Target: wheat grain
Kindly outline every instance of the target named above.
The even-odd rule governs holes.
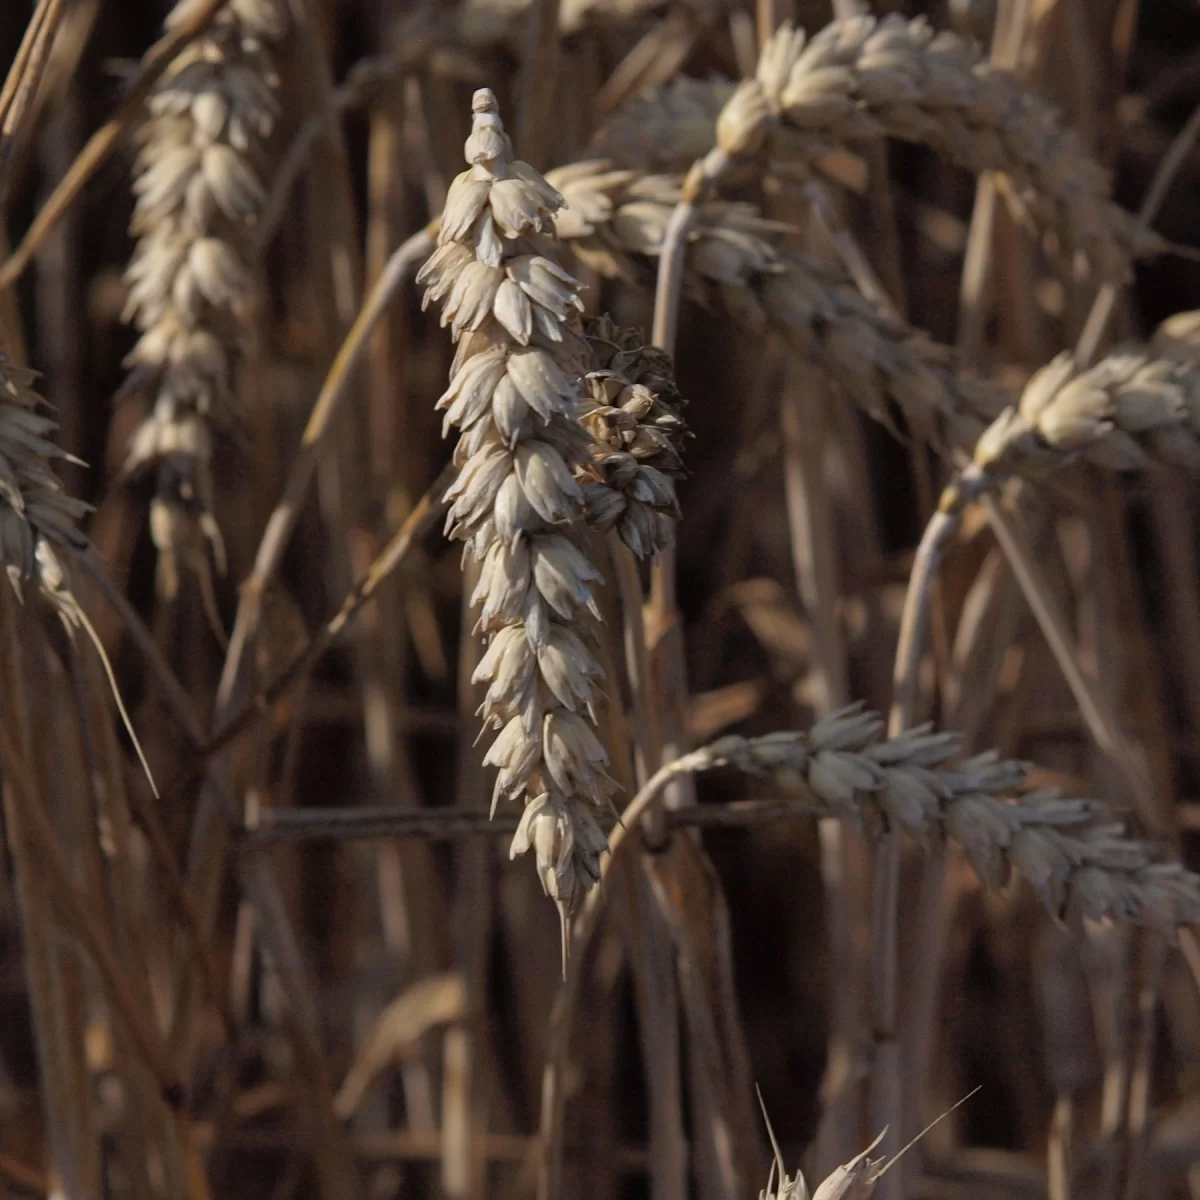
[[[807,734],[786,732],[755,738],[725,737],[686,757],[696,771],[727,764],[749,773],[768,774],[786,789],[804,793],[824,813],[844,819],[868,836],[878,836],[894,824],[926,843],[946,835],[963,846],[982,882],[990,888],[1004,886],[1014,869],[1024,876],[1044,906],[1056,917],[1125,920],[1172,936],[1176,927],[1200,922],[1200,877],[1178,864],[1161,861],[1150,844],[1130,838],[1121,825],[1108,820],[1100,802],[1063,796],[1055,789],[1021,792],[1025,767],[989,752],[955,763],[960,739],[924,725],[885,741],[883,719],[856,704],[814,725]]]
[[[873,416],[894,428],[896,411],[938,443],[970,447],[1008,401],[1006,392],[959,370],[951,351],[900,321],[879,312],[827,268],[786,248],[789,227],[764,219],[753,205],[713,202],[703,205],[690,238],[685,287],[691,297],[705,304],[719,303],[741,327],[756,332],[775,329],[806,359],[822,366],[847,394]],[[558,233],[586,265],[608,277],[639,278],[639,258],[656,256],[679,194],[679,179],[614,169],[599,159],[555,169],[547,177],[568,201],[557,219]]]
[[[447,426],[462,430],[454,455],[460,474],[449,490],[448,530],[482,566],[473,601],[480,606],[479,628],[490,640],[474,678],[489,685],[480,711],[486,726],[501,729],[483,761],[498,768],[493,800],[524,798],[525,810],[510,851],[515,856],[533,848],[542,885],[559,909],[565,956],[572,916],[599,875],[600,856],[608,844],[597,821],[616,786],[607,774],[608,756],[592,729],[602,671],[592,646],[599,611],[592,591],[601,575],[584,553],[574,529],[584,518],[584,493],[574,474],[591,464],[579,386],[589,347],[576,328],[581,285],[553,258],[553,216],[563,199],[531,166],[515,160],[490,89],[475,92],[472,131],[464,149],[470,168],[455,179],[449,191],[436,250],[418,274],[427,302],[436,300],[458,346],[449,388],[438,402]]]
[[[124,471],[128,476],[152,469],[158,480],[149,523],[159,555],[159,585],[168,597],[178,590],[180,564],[189,565],[207,581],[209,552],[223,570],[223,543],[213,512],[212,460],[215,440],[235,427],[235,369],[245,343],[254,290],[248,235],[267,198],[260,174],[266,143],[277,119],[276,82],[268,47],[286,32],[283,0],[229,0],[210,25],[169,67],[150,99],[133,186],[137,199],[130,231],[139,239],[126,274],[130,290],[124,318],[134,321],[141,336],[125,362],[131,371],[123,392],[146,396],[152,408],[130,439]],[[168,27],[185,20],[195,0],[182,0],[167,18]]]
[[[1039,473],[1078,456],[1108,469],[1127,470],[1145,467],[1155,460],[1200,468],[1200,364],[1185,359],[1157,358],[1141,349],[1116,351],[1086,371],[1077,371],[1071,354],[1061,354],[1036,372],[1027,383],[1017,404],[1006,409],[979,439],[973,460],[992,481],[1011,472]],[[1160,338],[1165,344],[1173,335],[1168,329]]]
[[[716,144],[733,161],[763,155],[793,171],[810,166],[826,153],[868,137],[885,136],[928,145],[970,171],[1003,173],[1012,184],[1008,198],[1025,222],[1056,233],[1062,248],[1077,252],[1079,265],[1102,278],[1126,278],[1132,257],[1160,251],[1165,243],[1111,200],[1108,176],[1074,131],[1063,126],[1058,110],[981,56],[974,43],[950,32],[936,33],[922,18],[908,21],[894,15],[880,21],[864,16],[831,24],[812,37],[786,24],[762,50],[755,77],[741,82],[731,94],[723,81],[676,83],[640,99],[596,136],[597,152],[621,164],[646,168],[685,168]]]
[[[649,557],[672,545],[673,523],[680,515],[674,481],[684,473],[681,451],[685,428],[680,412],[684,402],[676,387],[669,357],[656,347],[646,346],[639,332],[619,327],[606,315],[590,323],[585,332],[589,344],[591,369],[585,377],[581,421],[592,442],[592,471],[581,478],[587,524],[601,532],[613,530],[638,558]]]

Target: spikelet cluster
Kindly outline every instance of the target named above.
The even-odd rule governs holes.
[[[601,578],[574,533],[584,520],[584,492],[575,475],[589,470],[591,451],[582,420],[581,380],[589,348],[577,328],[581,285],[553,257],[553,216],[564,200],[532,167],[515,159],[490,89],[474,95],[472,129],[464,150],[469,167],[450,187],[436,249],[417,277],[458,344],[448,389],[438,402],[447,426],[461,430],[454,457],[460,473],[449,491],[448,531],[482,565],[474,598],[488,645],[473,679],[488,686],[480,712],[486,725],[501,730],[483,760],[498,769],[493,800],[524,799],[525,809],[511,848],[513,857],[533,848],[543,888],[559,907],[566,953],[570,918],[596,879],[607,842],[597,821],[616,787],[607,774],[608,757],[594,730],[602,671],[592,646],[599,611],[592,591]]]
[[[645,345],[639,332],[617,326],[608,316],[590,322],[585,332],[590,350],[590,369],[584,379],[581,421],[591,439],[598,480],[582,480],[588,526],[603,532],[613,530],[639,559],[652,556],[673,543],[673,523],[680,515],[674,482],[683,475],[682,444],[686,431],[680,411],[684,402],[676,386],[669,356],[658,348]]]
[[[975,463],[992,479],[1014,472],[1037,474],[1078,456],[1107,469],[1126,470],[1142,468],[1157,460],[1197,469],[1200,465],[1200,362],[1160,356],[1137,349],[1114,352],[1086,371],[1077,371],[1070,354],[1061,354],[1032,375],[1016,404],[1006,409],[979,439],[974,452]]]
[[[921,726],[885,741],[880,717],[855,705],[819,722],[806,734],[786,732],[750,739],[734,736],[720,739],[693,755],[701,767],[728,764],[750,773],[770,773],[785,789],[801,791],[831,815],[846,820],[870,836],[895,824],[924,842],[947,835],[962,845],[985,886],[1003,887],[1014,869],[1022,874],[1046,908],[1056,917],[1124,920],[1171,935],[1177,926],[1200,923],[1200,877],[1177,864],[1160,861],[1151,845],[1131,838],[1121,825],[1107,820],[1104,807],[1092,800],[1064,797],[1055,789],[1021,792],[1025,771],[1020,763],[1000,760],[993,752],[957,762],[958,736]]]
[[[894,14],[880,21],[864,16],[833,23],[809,39],[804,32],[784,24],[764,48],[755,74],[728,96],[726,84],[687,82],[644,97],[597,136],[598,151],[628,166],[682,169],[706,152],[695,153],[706,114],[714,113],[709,141],[735,160],[764,154],[795,169],[856,140],[880,135],[927,144],[972,172],[999,171],[1011,181],[1018,210],[1041,229],[1055,231],[1061,247],[1078,253],[1080,263],[1101,277],[1126,277],[1132,256],[1161,250],[1162,242],[1111,201],[1108,176],[1075,132],[1063,126],[1059,111],[982,57],[974,43],[950,32],[935,33],[922,19],[907,21]]]
[[[59,551],[85,548],[88,540],[75,523],[90,507],[66,494],[51,465],[55,459],[75,460],[50,439],[57,426],[34,387],[36,373],[17,366],[0,348],[0,564],[19,598],[23,595],[22,584],[30,580],[67,620],[75,623],[76,606]]]
[[[156,472],[157,488],[151,511],[151,532],[160,556],[160,586],[168,596],[177,591],[180,565],[190,565],[207,577],[209,551],[223,568],[223,545],[213,513],[212,463],[215,438],[235,427],[235,371],[245,337],[254,291],[248,236],[267,199],[261,173],[266,143],[277,120],[276,80],[268,47],[285,34],[285,0],[229,0],[206,29],[172,63],[150,97],[134,185],[136,204],[130,232],[139,240],[126,274],[130,290],[125,318],[134,322],[141,334],[126,363],[132,369],[124,391],[146,397],[151,409],[130,439],[124,473]],[[186,18],[195,0],[181,0],[167,18],[168,27]]]
[[[774,329],[806,360],[820,366],[849,396],[875,418],[895,427],[897,413],[940,445],[971,446],[1009,400],[1004,390],[958,371],[952,352],[906,324],[879,312],[827,267],[792,252],[784,242],[791,229],[763,218],[753,204],[712,202],[703,205],[689,241],[684,288],[691,299],[723,309],[743,329],[759,333]],[[551,171],[548,177],[568,202],[558,219],[558,234],[587,266],[608,277],[638,278],[648,257],[657,256],[680,191],[678,178],[613,169],[601,160],[576,163]]]

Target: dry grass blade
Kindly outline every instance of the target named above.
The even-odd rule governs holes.
[[[348,1120],[361,1103],[369,1086],[381,1073],[408,1053],[424,1034],[434,1027],[461,1020],[466,1014],[466,999],[462,979],[457,975],[445,975],[421,980],[399,995],[379,1017],[347,1074],[334,1100],[334,1111],[340,1120]]]
[[[65,0],[40,0],[26,30],[26,34],[0,91],[0,198],[6,193],[6,177],[13,150],[21,133],[22,125],[33,110],[39,84],[50,56],[50,51],[56,34],[65,14]]]

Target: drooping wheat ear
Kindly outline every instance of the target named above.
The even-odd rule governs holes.
[[[1040,229],[1055,231],[1062,247],[1078,253],[1080,264],[1103,278],[1125,277],[1132,257],[1162,250],[1163,243],[1111,200],[1108,176],[1074,131],[1063,126],[1058,110],[982,57],[974,43],[950,32],[935,33],[923,19],[908,21],[894,15],[880,21],[864,16],[831,24],[810,39],[790,25],[783,25],[762,51],[755,78],[743,81],[716,114],[711,141],[734,160],[764,153],[791,165],[811,163],[828,151],[863,138],[882,135],[930,146],[972,172],[997,171],[1011,181],[1009,200]],[[682,98],[669,89],[645,98],[601,133],[597,141],[599,151],[631,165],[681,168],[695,161],[702,113],[711,112],[725,85],[689,83]],[[689,148],[673,158],[669,146],[684,133]]]
[[[33,389],[37,373],[17,366],[0,346],[0,563],[18,599],[24,601],[23,583],[33,580],[39,593],[52,607],[71,636],[81,628],[94,646],[104,668],[116,704],[150,785],[157,795],[154,781],[120,693],[110,662],[92,624],[73,593],[66,558],[70,552],[87,550],[90,541],[75,523],[92,507],[66,493],[51,464],[57,459],[84,465],[57,445],[49,436],[58,428],[41,396]]]
[[[212,458],[215,439],[235,428],[235,369],[246,339],[254,288],[247,237],[266,200],[261,171],[267,142],[278,116],[275,76],[268,47],[285,33],[285,0],[229,0],[204,32],[172,63],[149,100],[133,188],[137,198],[130,232],[139,239],[126,275],[130,291],[125,315],[142,333],[125,364],[132,370],[123,391],[146,396],[152,407],[131,438],[124,470],[129,475],[153,469],[158,477],[149,526],[159,554],[159,586],[168,597],[177,592],[180,564],[191,566],[207,581],[210,549],[219,571],[224,567],[223,543],[213,512]],[[168,27],[184,19],[196,0],[181,0],[167,18]]]
[[[669,356],[656,347],[645,345],[639,331],[620,327],[606,315],[589,323],[585,331],[590,350],[590,369],[583,381],[584,393],[581,420],[592,440],[595,477],[582,480],[587,523],[603,533],[612,529],[638,558],[653,556],[673,543],[673,521],[680,516],[674,481],[683,475],[682,443],[687,431],[680,412],[685,402],[677,389]]]
[[[33,388],[37,373],[18,367],[0,348],[0,558],[9,581],[19,598],[23,596],[22,583],[32,580],[49,602],[60,612],[68,614],[78,609],[57,550],[86,548],[88,540],[75,524],[91,507],[66,494],[51,465],[56,459],[78,462],[49,438],[57,428],[45,402]]]
[[[684,289],[701,303],[721,305],[742,327],[758,332],[773,327],[806,359],[822,367],[848,395],[874,417],[894,427],[896,410],[938,444],[970,447],[1008,401],[1006,392],[957,370],[953,353],[907,325],[880,312],[828,268],[787,249],[788,227],[764,219],[751,204],[705,203],[690,238]],[[558,218],[558,234],[587,265],[605,276],[637,278],[642,269],[637,259],[658,255],[668,220],[680,195],[678,178],[611,169],[603,161],[587,161],[552,170],[547,177],[568,201]]]
[[[1141,469],[1156,460],[1200,468],[1200,362],[1153,356],[1140,349],[1115,352],[1084,372],[1077,371],[1070,354],[1061,354],[1031,376],[1016,406],[1007,408],[981,437],[974,450],[974,461],[991,481],[1013,472],[1036,474],[1076,456],[1113,470]]]
[[[584,492],[574,476],[590,463],[589,438],[583,427],[579,380],[587,366],[588,344],[577,330],[581,284],[553,258],[553,216],[564,200],[532,166],[515,160],[490,89],[475,92],[472,131],[464,149],[469,169],[455,179],[448,193],[436,250],[417,276],[426,285],[425,302],[438,301],[458,347],[448,389],[437,405],[462,432],[454,454],[460,473],[449,491],[448,530],[482,566],[473,601],[481,607],[479,627],[490,639],[474,678],[489,685],[480,713],[486,725],[502,730],[483,760],[499,769],[492,801],[524,798],[525,810],[510,851],[514,857],[533,847],[542,886],[559,908],[566,954],[571,917],[599,875],[600,856],[608,844],[596,818],[616,787],[606,772],[608,756],[593,730],[602,671],[592,647],[599,611],[592,591],[601,575],[582,550],[576,530],[584,518]]]
[[[1014,868],[1025,877],[1045,907],[1055,916],[1127,921],[1171,935],[1176,927],[1200,922],[1200,877],[1178,864],[1161,861],[1150,844],[1130,838],[1121,824],[1106,820],[1106,809],[1097,801],[1063,797],[1054,789],[1021,793],[1025,770],[1019,762],[999,760],[994,751],[955,763],[960,739],[924,725],[890,739],[882,738],[885,722],[856,704],[818,723],[806,734],[784,732],[757,738],[725,737],[688,756],[697,760],[696,770],[727,764],[750,773],[769,773],[783,788],[800,791],[830,815],[846,820],[868,836],[880,834],[893,822],[925,842],[947,835],[965,848],[982,882],[989,887],[1004,886]]]

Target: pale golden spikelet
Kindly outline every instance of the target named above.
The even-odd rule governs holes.
[[[994,479],[1011,472],[1036,474],[1078,457],[1110,470],[1142,469],[1155,461],[1200,468],[1200,363],[1176,358],[1156,358],[1139,349],[1118,350],[1084,372],[1077,371],[1070,354],[1061,354],[1030,377],[1017,404],[1005,410],[979,439],[974,452],[975,463]]]
[[[159,588],[170,597],[177,590],[181,565],[197,571],[206,597],[210,595],[209,560],[223,570],[223,549],[213,512],[213,459],[215,444],[239,425],[235,404],[237,366],[247,339],[255,294],[249,238],[267,196],[262,173],[266,146],[277,119],[276,80],[268,46],[286,31],[284,0],[233,0],[172,63],[149,98],[134,182],[136,204],[130,230],[139,240],[126,274],[129,296],[125,316],[136,324],[141,336],[125,362],[131,371],[123,392],[144,397],[150,410],[131,438],[123,471],[127,476],[154,471],[157,485],[150,530],[160,554]],[[168,16],[168,27],[186,18],[195,4],[184,0]]]
[[[474,598],[488,645],[472,680],[487,687],[480,711],[486,725],[499,730],[483,762],[498,769],[492,801],[519,800],[526,806],[510,851],[514,857],[532,848],[541,885],[560,910],[565,965],[572,916],[600,875],[600,857],[608,845],[599,823],[616,786],[607,774],[608,756],[594,730],[603,673],[594,647],[599,611],[593,590],[601,578],[578,535],[585,517],[584,493],[577,476],[586,476],[592,464],[578,381],[587,363],[588,346],[578,329],[580,283],[553,257],[553,219],[564,199],[534,168],[515,159],[492,92],[483,88],[474,95],[472,128],[464,149],[469,168],[451,183],[435,251],[417,275],[458,345],[448,388],[438,403],[447,427],[461,430],[454,457],[460,473],[448,492],[447,532],[482,563]]]

